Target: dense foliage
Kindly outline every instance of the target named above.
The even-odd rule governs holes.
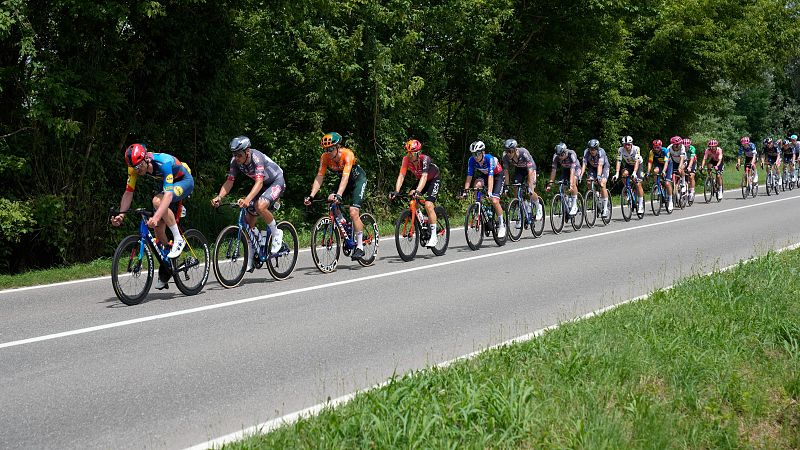
[[[224,179],[229,155],[225,146],[231,137],[243,133],[284,167],[288,181],[287,205],[296,205],[308,191],[320,154],[318,143],[322,131],[339,130],[368,171],[373,209],[384,210],[378,195],[392,189],[405,139],[418,137],[443,170],[450,193],[458,188],[469,142],[481,137],[496,154],[502,139],[513,136],[533,152],[540,165],[545,164],[553,145],[561,139],[577,149],[593,136],[610,148],[621,134],[632,134],[638,142],[674,134],[719,138],[731,150],[735,138],[741,134],[782,136],[800,127],[800,33],[797,3],[777,0],[494,0],[271,0],[108,0],[1,0],[0,13],[0,271],[9,272],[106,256],[129,229],[110,229],[107,209],[118,204],[126,176],[121,151],[133,141],[145,142],[151,150],[172,153],[192,166],[198,183],[190,207],[194,224],[213,237],[225,219],[206,205]],[[148,206],[151,190],[138,188],[136,204]],[[293,209],[288,216],[299,222],[304,217]]]

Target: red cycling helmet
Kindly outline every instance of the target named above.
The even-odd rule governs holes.
[[[673,136],[670,140],[670,143],[673,145],[679,145],[683,142],[681,137],[676,135],[677,136]]]
[[[717,147],[718,145],[718,141],[715,139],[710,139],[707,144],[708,147]]]
[[[420,151],[422,146],[421,142],[415,139],[414,139],[407,141],[405,145],[405,150],[409,153],[413,153],[418,152]]]
[[[743,137],[742,136],[740,143],[741,141],[741,145],[745,146],[750,144],[750,138],[747,136]]]
[[[655,147],[663,147],[663,143],[660,139],[656,139],[652,141],[652,146]]]
[[[683,145],[689,147],[687,146],[691,146],[692,142],[691,138],[684,138],[682,141]]]
[[[136,166],[142,162],[146,158],[147,154],[147,151],[143,144],[136,143],[131,145],[126,149],[125,154],[125,161],[128,166],[132,167]]]

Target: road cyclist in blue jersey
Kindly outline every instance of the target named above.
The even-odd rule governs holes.
[[[791,143],[789,139],[778,139],[781,153],[781,157],[786,169],[789,170],[790,178],[787,182],[795,183],[797,182],[795,170],[796,170],[797,153]]]
[[[481,140],[470,143],[470,150],[471,156],[468,161],[467,174],[461,198],[466,198],[469,189],[471,184],[476,189],[486,188],[491,202],[494,208],[498,225],[498,238],[505,238],[506,234],[506,226],[504,222],[503,211],[500,201],[504,186],[505,176],[503,168],[498,159],[490,154],[486,154],[486,146]]]
[[[285,191],[286,187],[282,168],[270,158],[260,151],[252,148],[250,139],[245,136],[239,136],[232,139],[229,146],[232,157],[229,164],[227,179],[220,189],[218,195],[211,200],[212,207],[219,207],[221,200],[230,192],[237,174],[241,173],[254,180],[253,186],[247,195],[236,202],[240,208],[248,208],[244,219],[252,229],[258,234],[256,226],[257,217],[262,216],[270,230],[271,239],[270,253],[274,254],[280,251],[283,241],[283,230],[279,229],[271,209],[275,208]],[[247,272],[254,271],[255,248],[251,248],[249,260],[247,264]],[[259,235],[266,237],[266,230]]]
[[[618,156],[616,164],[616,172],[612,179],[615,181],[622,175],[623,177],[630,176],[631,181],[636,187],[638,198],[637,214],[643,214],[644,210],[644,194],[641,179],[643,178],[642,173],[642,168],[643,160],[640,148],[633,144],[633,140],[632,136],[624,136],[621,140],[621,146],[618,150]],[[624,163],[624,167],[620,166]]]
[[[507,139],[504,143],[504,149],[503,162],[506,186],[510,185],[512,181],[515,184],[527,183],[531,204],[536,205],[535,218],[536,221],[542,220],[543,212],[539,198],[535,190],[537,175],[537,167],[533,158],[530,153],[526,148],[518,146],[518,142],[514,139]],[[511,180],[513,168],[513,180]]]
[[[739,171],[743,159],[744,159],[745,173],[746,174],[746,170],[749,169],[754,171],[753,178],[753,184],[758,184],[758,174],[755,165],[758,154],[757,149],[755,144],[751,142],[749,136],[741,137],[737,158],[736,170]],[[747,182],[746,175],[743,174],[742,182],[743,186]]]
[[[569,207],[569,216],[576,216],[578,209],[577,195],[578,197],[578,189],[577,185],[578,181],[581,177],[581,164],[575,151],[568,148],[566,144],[562,142],[555,146],[554,155],[552,161],[550,178],[545,189],[549,192],[556,176],[557,169],[561,167],[561,175],[560,179],[568,188],[569,197],[567,202]]]
[[[781,185],[783,183],[782,176],[780,172],[781,160],[781,151],[778,144],[774,142],[772,138],[768,137],[762,141],[762,152],[760,164],[761,168],[766,168],[767,174],[771,172],[774,165],[775,172],[778,176],[777,185]]]
[[[112,217],[111,222],[113,226],[120,226],[132,202],[137,180],[139,176],[149,175],[161,179],[161,188],[159,193],[152,198],[152,204],[155,211],[153,215],[147,222],[148,227],[155,229],[157,239],[161,245],[167,245],[169,241],[166,234],[166,228],[170,228],[173,238],[172,248],[166,257],[171,259],[178,258],[184,249],[185,242],[179,231],[175,215],[169,205],[176,204],[190,195],[194,188],[194,180],[188,166],[173,156],[166,153],[154,153],[148,152],[145,146],[139,143],[134,143],[125,150],[124,158],[127,165],[128,176],[125,191],[121,199],[119,208],[120,214]],[[168,287],[167,279],[163,279],[160,270],[159,275],[155,288],[160,290]]]
[[[602,207],[602,215],[605,219],[610,213],[608,197],[607,183],[610,171],[610,161],[606,152],[600,145],[599,139],[590,139],[583,154],[583,161],[581,169],[581,173],[587,175],[586,179],[587,185],[592,178],[599,184]]]
[[[657,175],[660,173],[665,186],[668,199],[668,207],[667,211],[672,211],[673,205],[672,194],[673,190],[672,181],[672,177],[673,167],[672,160],[669,156],[669,150],[663,146],[663,142],[659,139],[652,140],[652,148],[648,160],[647,174],[653,173]]]

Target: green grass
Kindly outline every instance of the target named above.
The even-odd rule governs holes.
[[[84,278],[89,278],[110,275],[111,271],[111,258],[101,258],[91,262],[50,269],[31,271],[13,275],[0,275],[0,289],[4,289],[68,281]]]
[[[351,402],[260,436],[256,436],[224,448],[588,448],[800,448],[800,303],[796,294],[800,289],[800,250],[767,256],[724,273],[690,279],[671,290],[655,292],[650,298],[614,309],[594,318],[566,324],[533,340],[486,352],[474,359],[394,379],[386,387],[357,395]]]

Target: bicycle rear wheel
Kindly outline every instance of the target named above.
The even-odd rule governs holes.
[[[296,265],[299,251],[298,246],[298,235],[293,225],[287,221],[283,221],[277,224],[277,228],[283,232],[283,237],[280,250],[275,254],[269,254],[267,261],[267,269],[275,280],[284,280],[292,273]],[[272,241],[275,235],[271,235],[266,249],[271,249]]]
[[[595,225],[599,212],[599,205],[597,205],[595,191],[589,190],[584,194],[583,201],[583,205],[585,206],[585,210],[584,214],[587,227],[591,228]]]
[[[582,196],[578,195],[575,199],[577,203],[577,211],[575,215],[571,217],[571,224],[574,230],[576,231],[580,230],[583,224],[585,217],[585,212],[583,200]]]
[[[712,178],[706,178],[704,185],[704,189],[703,193],[705,202],[710,204],[711,199],[716,195],[714,181]]]
[[[195,229],[189,229],[184,232],[183,236],[186,242],[184,250],[179,257],[172,260],[173,270],[173,278],[179,290],[185,295],[189,296],[198,294],[204,287],[208,279],[209,271],[210,253],[207,240],[201,232]]]
[[[149,247],[141,241],[141,237],[137,235],[130,235],[123,239],[118,246],[115,252],[111,270],[111,279],[114,292],[123,303],[129,306],[139,304],[149,292],[154,276],[153,256]],[[143,250],[140,254],[143,245]]]
[[[364,227],[363,232],[364,256],[358,259],[358,263],[363,266],[369,266],[373,264],[377,257],[379,244],[379,232],[377,222],[374,216],[369,213],[362,213],[360,217]]]
[[[407,262],[413,260],[417,252],[419,244],[419,234],[420,230],[418,221],[412,217],[410,210],[404,210],[397,219],[395,227],[395,238],[396,248],[401,259]]]
[[[537,197],[539,209],[542,213],[539,220],[536,219],[537,212],[535,210],[531,212],[531,216],[533,221],[530,225],[531,231],[534,237],[540,237],[542,234],[546,219],[545,220],[544,206],[543,201],[541,197]]]
[[[507,229],[507,234],[509,239],[513,242],[519,241],[522,235],[522,233],[527,221],[527,215],[523,205],[518,198],[513,198],[506,207]]]
[[[219,234],[216,240],[213,252],[212,262],[216,279],[224,288],[232,288],[238,286],[244,276],[246,270],[248,258],[251,258],[251,246],[247,234],[234,224],[223,229]]]
[[[435,207],[435,211],[437,218],[437,243],[435,247],[431,247],[431,250],[435,255],[440,256],[444,255],[448,247],[449,243],[450,230],[449,223],[449,218],[445,208],[440,206]]]
[[[469,207],[465,216],[465,223],[464,227],[466,240],[468,245],[471,250],[476,250],[480,248],[483,240],[483,226],[482,219],[480,215],[480,208],[477,203],[473,203]]]
[[[316,267],[321,271],[325,273],[330,273],[336,270],[341,250],[341,242],[340,237],[335,225],[328,216],[324,216],[316,222],[312,230],[311,247],[312,258]]]

